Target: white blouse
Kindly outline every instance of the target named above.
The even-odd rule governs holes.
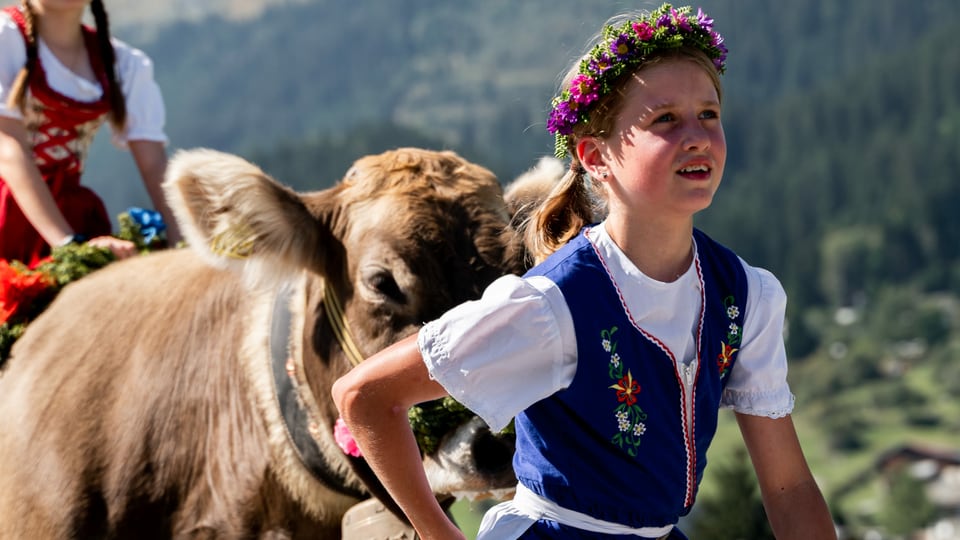
[[[570,385],[577,367],[577,347],[572,316],[559,288],[550,279],[540,276],[525,278],[509,275],[492,282],[480,299],[462,304],[421,328],[417,342],[431,377],[444,386],[448,393],[482,418],[495,432],[506,426],[514,416],[536,402]],[[771,272],[751,266],[741,259],[749,285],[741,348],[720,404],[741,413],[777,418],[792,413],[794,399],[787,382],[787,360],[782,336],[787,294]],[[682,363],[690,363],[695,357],[696,316],[700,309],[700,284],[693,264],[680,278],[667,284],[642,274],[614,243],[602,225],[592,228],[587,236],[598,247],[638,324],[663,341]]]
[[[145,53],[117,39],[111,39],[116,57],[116,67],[127,109],[127,123],[123,133],[113,133],[112,142],[119,147],[125,148],[128,140],[140,140],[168,142],[164,131],[165,109],[161,92],[154,79],[152,61]],[[16,108],[10,109],[6,104],[12,84],[26,60],[25,44],[16,23],[5,13],[0,13],[0,92],[0,116],[22,119],[22,113]],[[38,54],[51,88],[72,99],[84,102],[94,102],[104,93],[99,83],[89,81],[73,73],[60,62],[43,41],[38,41]]]

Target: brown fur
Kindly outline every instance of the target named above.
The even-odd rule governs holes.
[[[509,226],[510,218],[498,184],[489,172],[450,153],[404,149],[361,159],[336,188],[307,194],[295,194],[240,158],[207,150],[183,152],[172,159],[165,188],[191,249],[172,250],[116,263],[66,287],[18,342],[0,380],[0,538],[236,538],[272,536],[287,538],[340,538],[340,516],[358,500],[340,487],[375,492],[373,478],[336,448],[331,435],[336,412],[328,394],[331,382],[351,367],[330,329],[323,289],[332,286],[341,299],[356,342],[366,356],[381,349],[457,303],[477,296],[486,284],[503,273],[522,271],[522,250]],[[318,443],[339,486],[327,486],[309,474],[287,442],[269,380],[267,348],[272,299],[279,286],[291,287],[295,337],[290,354],[300,355],[313,396],[304,399],[321,428]],[[513,481],[508,462],[501,471],[482,471],[467,463],[460,472],[466,490],[500,488]],[[221,247],[236,248],[237,259],[208,248],[219,235]]]

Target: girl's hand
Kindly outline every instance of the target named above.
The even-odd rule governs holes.
[[[117,259],[123,259],[128,258],[137,254],[136,245],[130,241],[121,239],[111,236],[101,236],[90,239],[87,243],[93,246],[109,249]]]

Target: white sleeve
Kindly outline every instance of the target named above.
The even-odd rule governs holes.
[[[791,414],[794,404],[794,398],[787,381],[787,360],[783,337],[783,328],[787,298],[783,287],[773,274],[764,269],[752,267],[743,262],[748,281],[748,294],[742,344],[728,383],[721,400],[721,407],[731,408],[740,413],[773,418],[779,418]]]
[[[498,279],[486,289],[481,299],[461,304],[420,329],[418,344],[431,377],[442,385],[450,395],[483,419],[493,431],[500,431],[517,414],[536,402],[569,385],[576,371],[576,342],[571,314],[559,289],[550,279],[542,277],[523,278],[509,275]]]
[[[0,116],[22,119],[22,114],[17,108],[9,109],[7,103],[11,88],[19,72],[24,66],[26,59],[26,53],[22,35],[14,21],[6,13],[0,13],[0,64]]]
[[[124,133],[113,133],[113,144],[125,149],[127,141],[134,140],[168,142],[164,129],[166,116],[164,103],[161,91],[154,78],[152,60],[143,52],[116,39],[112,39],[116,55],[116,68],[125,98],[127,111],[127,121]]]

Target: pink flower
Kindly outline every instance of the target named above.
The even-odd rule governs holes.
[[[632,25],[633,29],[641,41],[646,41],[653,37],[654,33],[654,29],[647,20],[640,22],[634,22]]]
[[[361,457],[362,454],[346,423],[342,419],[338,417],[335,423],[334,430],[334,438],[336,442],[345,454],[355,457]]]
[[[596,100],[598,96],[595,82],[593,78],[587,75],[578,74],[571,82],[570,92],[571,96],[576,103],[586,105],[591,103]]]

